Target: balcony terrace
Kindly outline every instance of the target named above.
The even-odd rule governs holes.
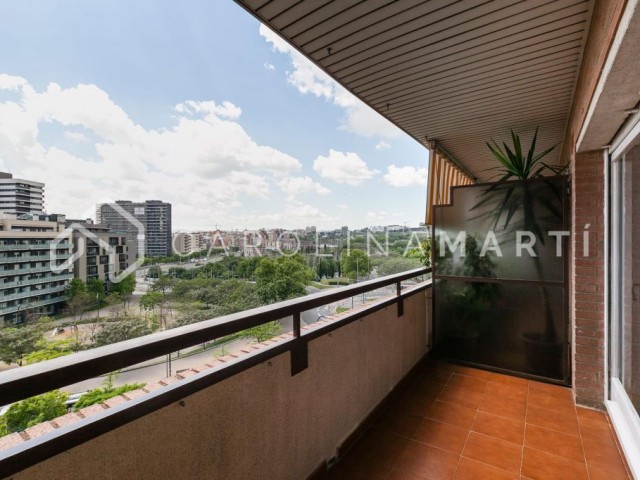
[[[146,387],[0,439],[0,468],[13,478],[87,478],[103,471],[108,478],[134,474],[138,478],[259,478],[288,479],[312,478],[345,479],[556,478],[629,478],[605,413],[574,406],[572,392],[568,388],[437,361],[429,357],[431,280],[423,280],[427,270],[420,269],[148,336],[5,372],[0,383],[0,403],[4,404],[88,378],[258,324],[292,315],[293,331],[159,381]],[[300,312],[334,301],[391,286],[395,291],[348,312],[324,318],[307,326],[300,325]],[[406,283],[417,276],[423,281]]]
[[[551,308],[544,291],[555,288],[557,336],[511,330],[510,345],[523,359],[559,364],[561,372],[553,378],[521,371],[518,376],[505,375],[511,366],[479,368],[430,358],[438,328],[473,316],[441,313],[434,319],[433,303],[444,290],[435,270],[433,285],[427,269],[419,269],[189,325],[0,373],[0,406],[73,384],[273,321],[292,325],[291,331],[104,402],[0,438],[0,476],[13,479],[212,478],[229,480],[372,479],[622,479],[640,475],[640,421],[634,406],[623,394],[626,380],[617,370],[631,369],[637,378],[637,365],[628,365],[616,337],[622,316],[609,308],[637,289],[620,290],[624,277],[611,263],[609,186],[610,171],[609,147],[628,148],[617,132],[640,130],[640,64],[636,50],[640,36],[640,8],[638,0],[416,1],[236,0],[243,7],[351,92],[425,146],[432,160],[443,158],[451,168],[449,177],[463,173],[471,183],[488,180],[494,161],[483,142],[510,138],[510,129],[517,129],[527,145],[539,128],[539,149],[557,145],[549,162],[571,166],[562,226],[571,231],[564,260],[546,259],[560,279],[514,277],[511,301],[502,300],[502,321],[526,314],[534,326]],[[301,313],[381,288],[387,293],[356,309],[303,326]],[[508,363],[503,337],[493,335],[490,351]],[[497,276],[467,276],[460,284],[473,283],[497,283]],[[493,322],[497,307],[483,318],[501,335],[506,322]],[[589,256],[580,256],[588,229],[594,235]],[[478,329],[464,339],[474,343],[484,334]]]

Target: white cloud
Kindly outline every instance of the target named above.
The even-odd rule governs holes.
[[[232,103],[224,100],[221,105],[217,105],[212,101],[197,101],[189,100],[175,106],[175,110],[180,113],[188,113],[192,115],[199,114],[212,115],[211,119],[218,117],[232,119],[236,119],[240,117],[242,112],[240,108],[236,106]]]
[[[296,158],[269,146],[257,144],[237,121],[241,114],[241,108],[229,102],[187,100],[173,107],[174,118],[164,128],[148,129],[138,124],[98,86],[81,84],[67,88],[51,82],[43,91],[36,91],[25,78],[2,74],[0,78],[0,90],[15,92],[13,100],[0,101],[0,156],[3,168],[22,177],[46,182],[48,210],[73,216],[91,208],[97,198],[134,199],[160,198],[175,204],[176,227],[201,227],[234,218],[234,211],[245,197],[267,197],[271,183],[301,169],[302,165]],[[63,135],[68,139],[79,141],[83,137],[94,143],[95,158],[82,158],[58,146],[45,146],[39,137],[39,127],[45,123],[55,123],[68,128]],[[87,133],[75,132],[76,128]]]
[[[371,211],[367,212],[366,217],[368,219],[382,219],[386,217],[387,213],[387,212],[383,210],[378,212],[373,212]]]
[[[370,225],[382,225],[399,224],[403,224],[407,223],[407,217],[406,212],[391,212],[384,210],[378,211],[369,211],[366,215],[366,219],[370,222]]]
[[[309,204],[294,201],[284,206],[284,211],[275,213],[270,213],[259,215],[241,215],[237,219],[246,225],[259,226],[267,228],[272,228],[276,227],[288,229],[298,228],[305,225],[326,226],[336,224],[339,218],[327,214],[317,207]]]
[[[13,76],[6,74],[0,74],[0,90],[20,90],[27,85],[27,82],[23,77]]]
[[[387,172],[383,178],[390,185],[396,187],[411,187],[415,186],[426,187],[428,180],[428,172],[427,168],[411,167],[413,166],[397,167],[394,165],[387,166]]]
[[[375,149],[378,150],[382,150],[390,148],[390,144],[384,141],[380,141],[375,145]]]
[[[281,190],[287,194],[288,194],[287,200],[293,200],[297,195],[307,193],[314,193],[320,195],[326,195],[330,193],[330,190],[319,183],[314,181],[308,176],[302,177],[285,177],[279,180],[278,184]]]
[[[339,128],[366,137],[380,137],[391,138],[398,137],[402,132],[396,126],[369,107],[339,84],[265,25],[261,24],[259,28],[259,33],[267,42],[271,44],[273,49],[290,57],[292,69],[286,73],[288,82],[303,94],[311,94],[330,101],[336,105],[345,109],[345,115]]]
[[[263,65],[266,70],[270,70],[271,71],[275,70],[275,66],[274,65],[267,62],[265,62],[264,65]]]
[[[318,156],[314,162],[313,167],[316,172],[322,177],[332,180],[336,182],[356,186],[373,177],[379,171],[369,169],[367,165],[356,153],[335,151],[336,150],[330,149],[328,156]]]
[[[65,131],[63,135],[67,139],[75,142],[79,142],[84,143],[89,141],[88,139],[83,133],[79,132],[69,131]]]

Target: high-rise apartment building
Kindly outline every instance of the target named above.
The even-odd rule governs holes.
[[[86,282],[91,279],[96,279],[105,283],[107,290],[111,287],[113,279],[128,268],[128,248],[126,235],[112,232],[108,226],[100,224],[95,224],[89,221],[77,221],[67,220],[66,225],[73,229],[72,235],[74,252],[79,253],[79,257],[75,261],[73,267],[74,277]]]
[[[65,299],[65,289],[73,275],[70,269],[59,272],[53,271],[52,266],[63,264],[70,256],[72,247],[70,235],[65,233],[64,215],[30,215],[0,214],[0,322],[7,324],[20,323],[33,320],[40,316],[57,313],[61,308]],[[51,244],[55,243],[55,257],[51,251]]]
[[[13,214],[40,213],[44,212],[44,183],[21,179],[13,178],[12,173],[0,172],[0,212]]]
[[[148,200],[144,202],[136,202],[119,200],[112,204],[104,204],[98,205],[96,213],[96,222],[110,228],[112,233],[118,233],[126,236],[128,246],[129,264],[134,263],[139,253],[143,248],[145,257],[164,257],[172,254],[172,223],[171,204],[157,200]]]

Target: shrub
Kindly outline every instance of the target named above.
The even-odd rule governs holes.
[[[262,342],[272,338],[279,334],[281,330],[281,324],[277,321],[273,321],[246,330],[242,333],[255,338],[258,342]]]
[[[66,393],[56,390],[41,395],[26,399],[11,405],[4,416],[5,427],[7,433],[22,431],[29,427],[54,419],[67,413],[66,401],[68,397]]]
[[[144,387],[145,384],[141,383],[142,384],[126,384],[119,387],[111,388],[107,387],[99,388],[92,390],[81,396],[74,406],[74,411],[77,411],[83,408],[96,404],[101,403],[109,399],[130,391]]]

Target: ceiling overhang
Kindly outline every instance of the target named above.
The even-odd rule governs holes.
[[[557,144],[554,154],[557,161],[570,110],[591,11],[591,0],[429,0],[235,0],[290,43],[350,91],[422,144],[434,139],[473,175],[482,180],[490,178],[485,169],[494,164],[485,143],[490,138],[501,141],[510,137],[509,131],[512,127],[527,143],[538,125],[540,148]]]
[[[629,2],[622,18],[593,97],[587,113],[587,117],[577,140],[576,151],[582,152],[617,146],[621,137],[630,131],[632,127],[640,121],[640,64],[638,51],[640,43],[640,7],[638,2]]]

